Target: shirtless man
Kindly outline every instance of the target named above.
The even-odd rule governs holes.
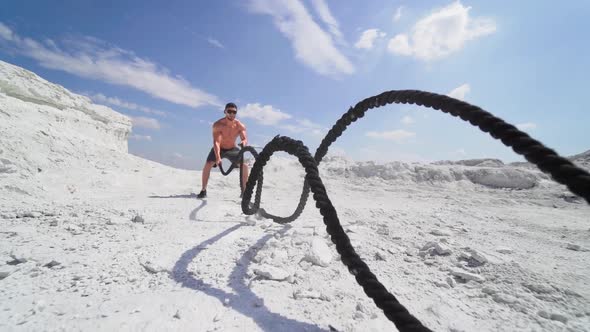
[[[213,139],[213,147],[208,156],[202,172],[202,189],[197,198],[204,198],[208,195],[206,191],[211,169],[216,166],[221,164],[221,158],[228,158],[234,164],[239,163],[238,156],[239,150],[236,146],[235,142],[238,136],[240,136],[242,146],[247,146],[246,126],[236,119],[237,107],[235,104],[230,102],[224,108],[225,117],[215,122],[212,129]],[[242,166],[242,182],[243,186],[241,189],[243,193],[248,177],[248,166],[244,163]]]

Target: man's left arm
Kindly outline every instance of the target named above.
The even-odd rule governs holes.
[[[247,135],[246,128],[244,124],[240,123],[240,133],[239,133],[241,140],[242,147],[244,147],[248,145]]]

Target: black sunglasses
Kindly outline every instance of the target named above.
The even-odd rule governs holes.
[[[229,114],[237,114],[237,110],[227,110],[225,111]]]

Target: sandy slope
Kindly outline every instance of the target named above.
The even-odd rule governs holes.
[[[3,72],[20,73],[23,80],[0,80],[0,240],[0,331],[81,330],[213,331],[218,330],[310,331],[336,329],[342,331],[391,330],[395,328],[365,295],[338,258],[311,200],[300,219],[285,227],[266,220],[245,216],[240,212],[236,173],[224,178],[216,172],[212,177],[207,200],[200,201],[189,195],[199,189],[200,173],[173,169],[129,155],[124,141],[129,130],[126,118],[111,114],[98,120],[85,110],[95,107],[41,105],[25,95],[5,92],[17,86],[31,86],[37,96],[61,90],[24,71],[1,62]],[[395,163],[378,165],[332,157],[320,166],[322,177],[354,246],[388,289],[429,327],[436,331],[590,331],[590,207],[535,170],[524,166],[473,163],[428,165]],[[304,175],[293,159],[273,158],[265,172],[264,207],[271,213],[287,215],[294,211]]]

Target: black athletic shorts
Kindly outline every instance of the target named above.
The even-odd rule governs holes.
[[[233,164],[237,166],[239,163],[238,155],[240,151],[240,149],[236,147],[235,147],[231,149],[221,149],[220,152],[220,156],[222,159],[225,158],[229,159],[232,163]],[[207,158],[208,163],[210,161],[215,162],[216,160],[215,156],[214,149],[212,148]]]

